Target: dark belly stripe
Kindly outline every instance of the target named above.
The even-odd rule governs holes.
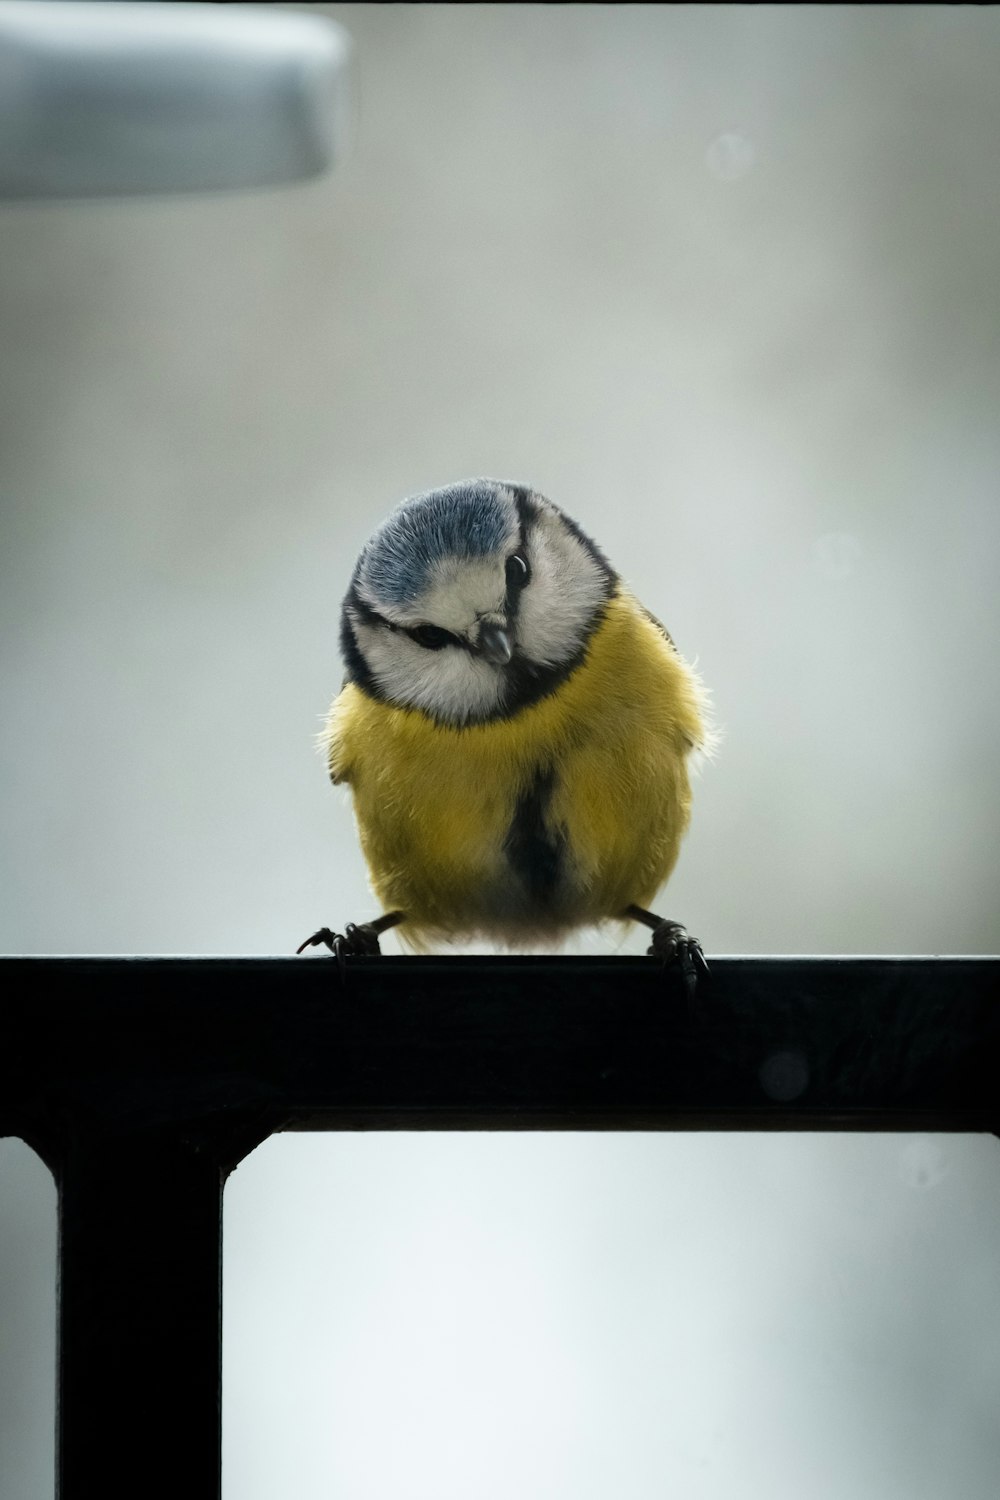
[[[565,838],[550,828],[545,819],[555,782],[555,774],[551,768],[539,768],[530,787],[519,799],[505,839],[504,847],[509,863],[532,901],[543,907],[552,904],[560,880],[565,849]]]

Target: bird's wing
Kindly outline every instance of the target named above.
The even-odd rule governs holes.
[[[345,689],[349,686],[346,680],[340,693],[331,708],[322,736],[322,742],[325,746],[327,763],[331,781],[335,784],[349,782],[350,778],[349,756],[345,739],[345,721],[347,717],[345,697]]]
[[[670,646],[676,651],[677,648],[673,639],[669,632],[659,619],[647,608],[643,605],[640,605],[644,613],[649,620],[660,632],[664,637]]]

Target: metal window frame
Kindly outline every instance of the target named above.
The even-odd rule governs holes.
[[[218,1499],[221,1488],[221,1218],[225,1176],[261,1141],[278,1130],[415,1129],[1000,1131],[1000,958],[718,958],[693,1003],[674,976],[649,959],[392,958],[351,961],[343,978],[335,961],[285,958],[2,958],[4,1041],[0,1054],[0,1134],[22,1136],[52,1168],[59,1194],[59,1320],[57,1476],[58,1500]]]

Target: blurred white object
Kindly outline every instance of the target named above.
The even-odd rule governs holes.
[[[0,198],[16,199],[168,193],[255,187],[312,177],[326,170],[342,152],[348,125],[346,93],[350,42],[345,30],[329,18],[256,6],[60,0],[5,0],[0,5]]]
[[[738,131],[729,131],[721,134],[712,141],[706,152],[706,162],[712,174],[724,181],[736,181],[746,176],[752,169],[756,160],[756,152],[752,141]]]

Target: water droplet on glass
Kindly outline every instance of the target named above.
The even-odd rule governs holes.
[[[945,1149],[936,1141],[928,1137],[917,1136],[909,1140],[901,1149],[899,1163],[900,1174],[909,1185],[918,1190],[927,1190],[937,1186],[947,1175],[948,1169]]]
[[[855,572],[862,556],[861,544],[856,536],[850,533],[827,533],[817,538],[812,545],[812,556],[815,567],[822,576],[834,580],[841,580]]]
[[[809,1081],[809,1065],[802,1052],[789,1050],[776,1052],[767,1057],[759,1068],[758,1075],[763,1090],[769,1098],[778,1102],[788,1102],[797,1098],[806,1091]]]
[[[713,175],[724,181],[734,181],[746,176],[756,163],[756,153],[752,141],[740,132],[732,131],[722,133],[711,142],[706,151],[706,164]]]

